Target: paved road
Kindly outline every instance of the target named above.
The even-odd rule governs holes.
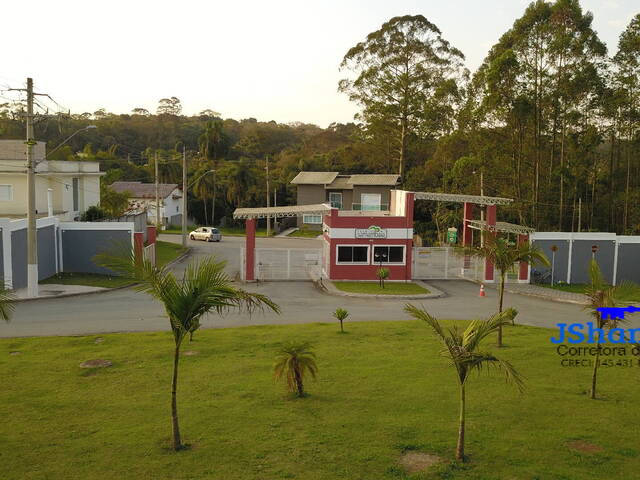
[[[129,289],[78,297],[41,300],[19,304],[12,322],[0,326],[0,337],[52,335],[77,335],[112,332],[168,330],[168,324],[161,306],[149,297]],[[337,297],[320,292],[309,282],[271,282],[258,285],[246,285],[247,289],[268,295],[282,307],[280,316],[270,313],[249,315],[231,313],[221,318],[212,314],[202,321],[204,328],[214,328],[266,324],[289,324],[333,321],[330,313],[339,306],[350,310],[352,321],[394,320],[407,318],[402,309],[405,301],[395,300]],[[495,310],[496,292],[488,289],[486,298],[478,298],[477,285],[464,281],[451,280],[429,282],[447,294],[445,298],[430,299],[419,302],[431,313],[441,318],[466,319],[489,315]],[[517,321],[524,324],[550,327],[559,322],[569,322],[589,319],[579,305],[557,303],[527,296],[507,294],[507,305],[514,306],[520,311]],[[195,251],[188,261],[212,254],[229,261],[227,269],[234,276],[239,268],[239,250],[245,239],[228,237],[220,243],[189,242]],[[315,240],[277,239],[258,239],[258,246],[287,247],[308,247],[315,244]],[[180,238],[176,236],[164,236],[167,240],[179,242]],[[175,267],[178,272],[184,268],[185,262]]]

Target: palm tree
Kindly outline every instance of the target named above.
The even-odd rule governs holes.
[[[333,314],[334,318],[336,318],[340,323],[341,333],[344,333],[343,325],[343,321],[349,316],[349,314],[347,310],[341,308],[337,308]]]
[[[602,329],[609,329],[616,328],[623,320],[615,318],[604,318],[598,308],[614,307],[623,304],[623,299],[628,298],[640,298],[640,286],[630,282],[623,282],[615,286],[607,285],[605,281],[598,263],[592,258],[589,268],[590,284],[585,288],[585,293],[588,299],[588,303],[584,309],[588,309],[595,320],[597,328]],[[600,352],[600,335],[596,335],[596,356],[593,367],[590,392],[590,399],[596,399],[596,389],[598,368]]]
[[[305,396],[304,387],[304,378],[308,374],[315,379],[317,374],[318,369],[315,360],[316,356],[312,349],[311,343],[307,342],[288,342],[278,352],[274,366],[274,378],[278,380],[284,377],[289,391],[296,394],[300,398]]]
[[[490,366],[495,366],[504,372],[507,381],[514,383],[521,392],[524,385],[521,376],[508,361],[500,359],[488,352],[484,352],[480,350],[481,343],[484,339],[512,321],[517,314],[516,309],[510,308],[485,320],[473,320],[464,331],[460,331],[457,326],[445,330],[436,319],[424,310],[408,303],[404,311],[416,319],[425,321],[433,330],[444,346],[442,352],[443,356],[449,358],[456,370],[459,387],[459,430],[456,451],[456,460],[464,461],[465,423],[466,406],[465,391],[465,386],[470,372],[474,370],[480,371]]]
[[[479,247],[473,247],[466,252],[481,259],[489,260],[499,272],[498,307],[498,314],[503,311],[505,281],[507,272],[513,268],[514,264],[521,262],[526,262],[531,264],[539,263],[549,267],[549,261],[541,249],[527,242],[517,245],[511,245],[506,238],[487,235],[484,245]],[[502,347],[502,327],[499,327],[497,333],[497,346]]]
[[[0,285],[0,319],[9,322],[15,308],[15,302],[16,298],[14,293],[10,290],[6,289],[4,286]]]
[[[215,186],[214,179],[209,173],[212,169],[211,165],[207,163],[203,163],[194,173],[195,178],[192,189],[193,193],[203,202],[204,216],[204,225],[208,225],[207,206],[207,199],[213,198]]]
[[[216,262],[213,256],[200,262],[194,262],[188,265],[181,279],[176,278],[173,272],[162,267],[157,267],[133,254],[129,248],[124,252],[120,251],[98,255],[97,262],[102,265],[122,274],[134,277],[139,283],[135,288],[150,295],[158,300],[164,305],[174,339],[173,373],[172,377],[171,398],[173,447],[176,451],[183,448],[178,421],[177,394],[178,371],[181,345],[186,336],[190,334],[200,326],[200,317],[210,312],[221,314],[231,309],[237,309],[251,311],[267,307],[279,314],[279,307],[266,296],[247,292],[233,287],[230,279],[224,271],[225,262]]]

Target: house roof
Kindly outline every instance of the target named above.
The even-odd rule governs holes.
[[[339,175],[338,172],[300,172],[291,182],[292,184],[323,185],[328,189],[353,189],[353,185],[390,186],[398,185],[399,175],[393,174],[367,174]]]
[[[306,172],[302,171],[290,182],[293,184],[313,184],[324,185],[332,183],[338,175],[338,172]]]
[[[125,192],[125,191],[130,193],[131,197],[136,198],[155,198],[155,183],[130,182],[118,181],[119,182],[114,182],[110,185],[113,190],[120,193]],[[166,184],[162,183],[158,185],[159,195],[163,199],[169,196],[179,186],[176,184]]]

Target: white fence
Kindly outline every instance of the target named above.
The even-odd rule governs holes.
[[[150,264],[155,266],[156,264],[156,244],[154,243],[143,248],[143,258],[145,262],[149,262]]]
[[[322,261],[322,249],[284,248],[255,248],[255,277],[258,281],[281,280],[310,280],[313,278],[317,278],[321,275]],[[241,278],[245,281],[245,249],[241,250]]]

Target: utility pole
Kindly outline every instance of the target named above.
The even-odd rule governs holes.
[[[484,194],[484,185],[483,166],[481,166],[480,169],[480,194],[483,198]],[[480,242],[482,248],[484,245],[484,229],[483,227],[480,231]],[[481,216],[481,221],[484,221],[484,210],[482,207],[480,212]]]
[[[33,123],[33,105],[34,101],[33,84],[32,78],[27,78],[27,107],[26,126],[27,180],[28,195],[27,216],[27,255],[28,259],[27,272],[27,289],[29,297],[37,297],[39,293],[38,281],[37,229],[36,220],[36,201],[35,178],[35,164],[33,156],[33,146],[35,145]]]
[[[161,220],[160,214],[159,191],[159,183],[158,174],[159,176],[158,157],[157,152],[155,152],[155,159],[154,163],[155,173],[155,196],[156,218],[156,228],[160,234]]]
[[[211,222],[211,226],[215,228],[215,214],[216,192],[216,176],[217,172],[216,169],[215,160],[214,160],[213,181],[213,190],[212,205]]]
[[[267,208],[271,207],[270,206],[270,202],[269,181],[269,157],[267,154],[266,159],[266,186],[267,204]],[[267,230],[266,233],[268,239],[270,236],[270,216],[268,213],[266,217],[266,223],[267,221],[266,228]]]
[[[182,202],[182,245],[185,249],[187,246],[187,187],[187,167],[186,146],[183,146],[182,185],[183,183]]]

